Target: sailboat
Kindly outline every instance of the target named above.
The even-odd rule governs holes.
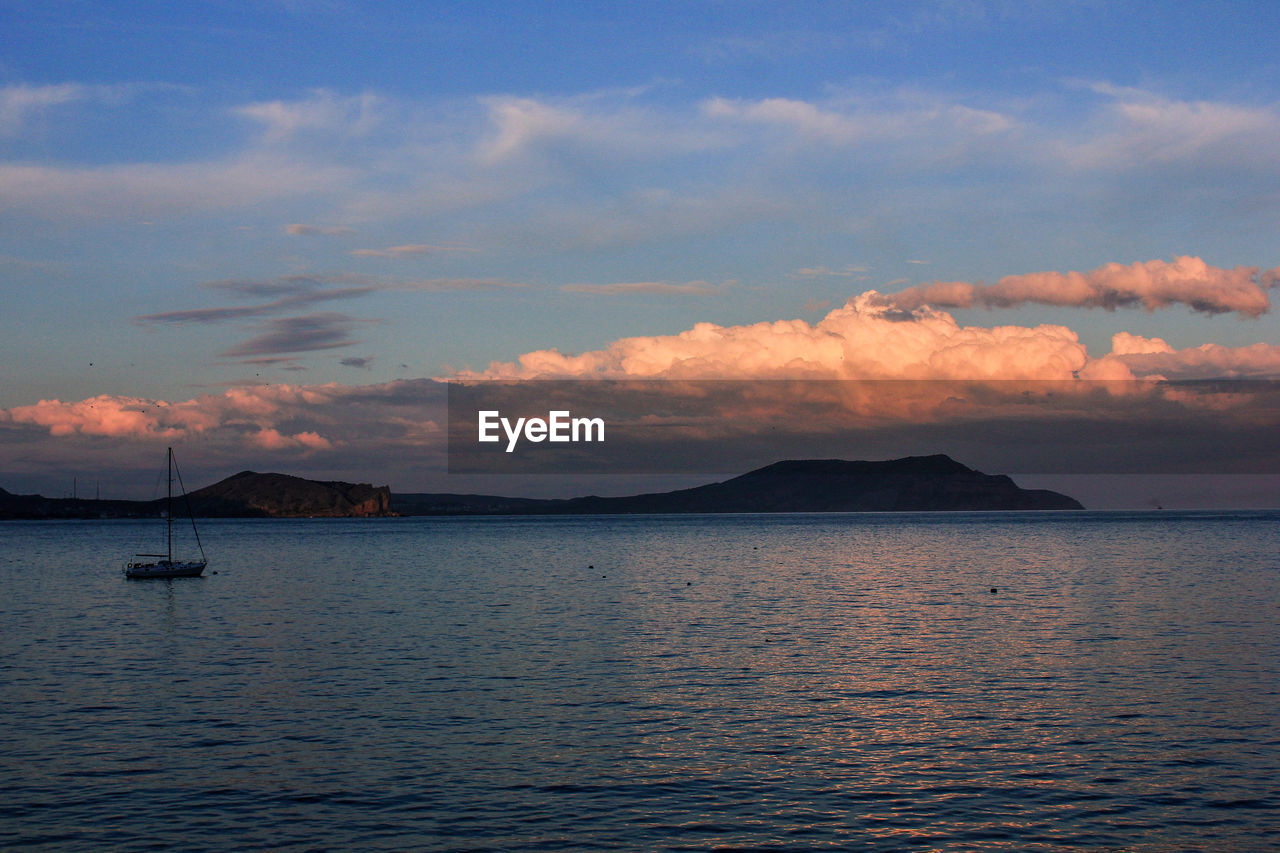
[[[124,569],[125,577],[132,579],[190,577],[200,577],[207,565],[207,562],[191,510],[179,472],[178,479],[182,491],[182,495],[200,553],[200,560],[173,560],[173,492],[174,474],[177,469],[172,447],[168,447],[168,492],[166,502],[167,554],[135,554],[135,558],[158,558],[151,562],[141,562],[136,560],[127,564]]]

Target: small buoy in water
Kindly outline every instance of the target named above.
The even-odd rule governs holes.
[[[220,573],[216,570],[211,573],[215,575],[219,574]]]
[[[691,582],[686,582],[686,586],[691,586]]]
[[[995,594],[997,593],[997,588],[993,587],[990,589],[990,593]]]
[[[589,564],[588,568],[590,569],[594,569],[594,565],[593,564]]]

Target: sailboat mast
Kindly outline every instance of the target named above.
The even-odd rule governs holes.
[[[173,472],[173,452],[171,446],[168,449],[168,489],[166,509],[167,528],[168,536],[168,561],[172,563],[172,494]]]

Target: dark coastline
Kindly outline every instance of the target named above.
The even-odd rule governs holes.
[[[261,517],[376,517],[399,516],[623,514],[662,513],[973,511],[989,510],[1083,510],[1077,500],[1053,491],[1021,489],[1006,475],[989,475],[969,468],[941,454],[884,461],[785,460],[722,482],[675,491],[619,497],[586,496],[566,499],[540,499],[454,493],[392,493],[387,486],[311,480],[280,474],[243,471],[187,496],[193,514],[202,517],[246,518]],[[164,501],[106,501],[10,494],[0,489],[0,519],[145,518],[163,514]]]

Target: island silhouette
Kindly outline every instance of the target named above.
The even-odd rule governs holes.
[[[1021,488],[1007,475],[989,475],[970,468],[942,454],[878,461],[824,459],[780,461],[721,482],[677,490],[618,497],[583,496],[561,500],[450,493],[392,493],[388,486],[311,480],[284,474],[243,471],[187,495],[193,514],[204,517],[374,517],[399,516],[729,513],[882,512],[935,511],[1083,510],[1083,506],[1071,497],[1054,491]],[[0,518],[103,518],[156,516],[163,511],[163,501],[107,501],[11,494],[0,488]]]

